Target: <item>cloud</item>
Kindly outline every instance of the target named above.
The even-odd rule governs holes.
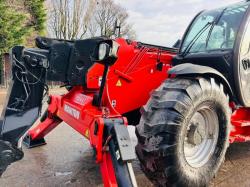
[[[137,40],[144,42],[149,43],[160,45],[169,46],[173,45],[177,39],[180,39],[185,31],[186,28],[195,15],[202,10],[206,9],[210,9],[227,5],[231,3],[237,2],[240,0],[177,0],[179,1],[173,0],[115,0],[115,2],[126,8],[129,14],[129,22],[132,23],[135,30],[137,34]]]

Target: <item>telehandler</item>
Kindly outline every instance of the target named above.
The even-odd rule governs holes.
[[[102,37],[72,41],[44,38],[36,38],[37,48],[31,49],[16,45],[11,51],[12,77],[0,126],[0,169],[1,173],[5,171],[8,165],[22,158],[23,154],[21,147],[22,141],[30,148],[46,144],[44,137],[52,130],[63,121],[87,138],[93,148],[96,162],[100,165],[104,186],[137,186],[131,163],[135,158],[134,149],[127,129],[129,125],[136,125],[136,134],[138,138],[138,143],[136,147],[136,154],[147,177],[157,186],[207,186],[218,171],[224,160],[226,151],[230,143],[250,141],[250,0],[242,2],[218,9],[200,12],[193,20],[187,29],[180,43],[179,49],[152,45],[123,39],[112,40]],[[48,87],[45,81],[59,81],[63,83],[68,92],[62,95],[48,95]],[[42,103],[46,98],[49,108],[40,116],[40,122],[37,126],[31,127],[40,115]]]

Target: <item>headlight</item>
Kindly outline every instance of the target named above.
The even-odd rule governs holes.
[[[120,45],[116,42],[114,41],[112,41],[112,50],[111,50],[109,55],[112,56],[117,57],[118,50]]]
[[[119,47],[119,43],[116,42],[110,39],[105,39],[107,40],[103,40],[98,43],[93,52],[91,56],[91,60],[92,62],[96,62],[102,64],[109,65],[113,65],[116,61],[118,57],[117,54],[118,56]]]
[[[101,43],[99,46],[98,56],[98,60],[103,60],[104,59],[109,55],[110,51],[110,46],[106,43]]]

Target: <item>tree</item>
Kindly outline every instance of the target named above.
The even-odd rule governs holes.
[[[45,31],[45,25],[47,14],[46,16],[46,11],[44,7],[44,4],[45,0],[25,0],[24,3],[24,4],[27,8],[29,13],[30,13],[31,17],[30,26],[34,28],[34,30],[38,32],[39,35],[43,35]]]
[[[116,27],[118,27],[119,33],[120,36],[125,37],[132,39],[136,38],[135,33],[136,32],[132,29],[132,25],[127,22],[128,17],[128,13],[127,12],[124,8],[117,4],[112,0],[99,0],[98,2],[97,0],[97,5],[95,8],[92,19],[90,23],[89,30],[90,35],[93,36],[99,35],[104,36],[110,37],[115,34]]]
[[[26,36],[30,33],[31,29],[27,26],[27,15],[22,13],[23,12],[15,11],[21,7],[16,7],[14,8],[10,5],[11,1],[4,0],[0,0],[0,13],[1,11],[0,18],[0,69],[2,70],[2,61],[4,53],[7,53],[12,46],[23,43],[25,36]],[[1,81],[2,83],[2,75],[0,76]],[[0,73],[2,74],[2,71]]]
[[[34,38],[36,38],[38,34],[39,35],[45,35],[45,24],[47,17],[46,10],[44,4],[45,4],[45,0],[3,0],[4,4],[9,7],[10,10],[14,12],[18,12],[24,16],[25,16],[25,18],[23,26],[29,29],[31,31],[25,37],[24,35],[25,38],[21,44],[23,44],[26,46],[33,47],[34,45]]]
[[[49,11],[49,25],[48,29],[51,36],[62,39],[70,39],[68,40],[85,38],[91,36],[104,36],[111,37],[114,33],[115,23],[117,23],[120,28],[120,36],[126,37],[131,39],[135,39],[135,33],[132,28],[132,27],[127,21],[128,15],[125,9],[118,5],[112,0],[49,0],[49,7],[51,7]]]
[[[92,10],[93,10],[95,5],[95,1],[93,0],[73,0],[75,1],[69,0],[53,0],[51,1],[50,2],[51,8],[49,11],[49,30],[51,34],[57,38],[64,39],[68,39],[70,40],[78,38],[83,38],[87,31],[87,26],[89,22]]]
[[[8,52],[10,48],[14,46],[14,45],[21,44],[26,36],[30,33],[30,29],[27,25],[26,21],[27,17],[27,15],[20,13],[9,6],[6,2],[6,0],[0,0],[0,13],[1,11],[0,18],[0,57],[2,60],[2,55],[7,52]]]

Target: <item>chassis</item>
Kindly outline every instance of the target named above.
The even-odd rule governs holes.
[[[212,11],[205,11],[198,14],[191,23],[183,37],[179,50],[132,41],[119,38],[114,41],[102,37],[83,40],[69,41],[44,38],[37,38],[37,49],[29,49],[19,46],[13,48],[11,54],[13,66],[12,71],[13,77],[1,123],[0,156],[0,171],[3,172],[9,164],[23,157],[19,142],[24,138],[25,143],[29,148],[45,144],[44,137],[52,130],[63,121],[69,125],[89,140],[94,152],[96,163],[100,164],[104,186],[137,186],[131,163],[135,158],[135,154],[127,128],[128,125],[137,125],[136,130],[138,141],[136,152],[145,173],[150,180],[158,186],[206,186],[215,175],[223,161],[229,143],[249,141],[250,137],[249,99],[249,27],[247,27],[250,13],[249,1],[245,1],[238,4]],[[41,116],[39,125],[30,129],[40,113],[44,89],[47,93],[46,80],[63,82],[69,92],[63,95],[49,95],[47,111]],[[197,32],[195,25],[203,20],[204,24]],[[221,31],[221,37],[217,36]],[[243,55],[243,49],[247,49]]]

